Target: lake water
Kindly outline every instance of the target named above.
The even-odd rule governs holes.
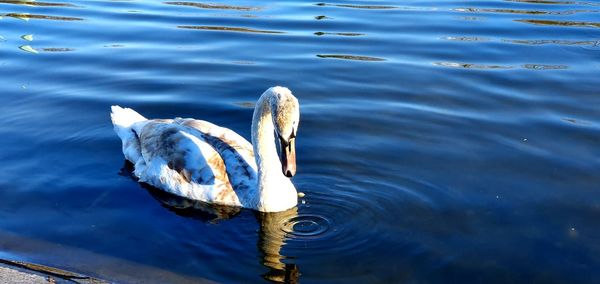
[[[0,257],[49,265],[121,283],[252,282],[280,281],[316,283],[600,283],[600,4],[597,0],[393,1],[227,1],[216,2],[0,0]],[[252,211],[205,207],[137,184],[124,162],[119,141],[108,118],[111,104],[132,107],[149,118],[195,117],[223,125],[249,138],[253,103],[266,88],[276,85],[288,86],[301,101],[301,121],[297,142],[298,173],[292,180],[305,195],[296,209],[276,214],[258,214]]]

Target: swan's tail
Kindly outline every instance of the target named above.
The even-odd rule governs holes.
[[[141,156],[140,146],[138,138],[132,127],[139,122],[146,121],[147,119],[135,111],[129,108],[125,108],[115,105],[111,107],[111,119],[114,126],[114,130],[121,139],[122,141],[122,149],[126,159],[135,164]]]
[[[147,119],[135,111],[129,108],[123,108],[114,104],[111,108],[111,119],[114,126],[114,129],[121,139],[128,138],[129,134],[133,134],[131,128],[135,123],[147,120]]]

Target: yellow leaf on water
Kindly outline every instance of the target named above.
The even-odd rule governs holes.
[[[22,45],[24,46],[20,46],[19,48],[24,51],[37,54],[39,52],[30,46],[28,45]]]

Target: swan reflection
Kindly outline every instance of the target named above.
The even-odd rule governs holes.
[[[286,232],[283,228],[288,221],[298,216],[297,208],[292,208],[282,212],[256,212],[260,226],[259,235],[258,246],[262,256],[262,264],[269,268],[269,272],[261,276],[269,281],[287,283],[298,283],[299,269],[295,264],[288,264],[281,261],[286,257],[281,255],[281,251],[286,239]]]
[[[257,246],[259,250],[261,264],[267,268],[268,272],[260,276],[269,281],[280,283],[297,283],[300,274],[297,265],[283,262],[287,257],[281,254],[281,251],[286,242],[286,238],[293,230],[293,226],[290,226],[290,220],[295,219],[298,215],[297,208],[295,207],[282,212],[261,212],[253,211],[259,225]],[[181,216],[194,218],[203,222],[216,223],[220,221],[233,218],[241,213],[242,209],[238,207],[222,206],[187,199],[176,196],[155,188],[143,183],[139,184],[149,192],[151,196],[162,204],[171,211]],[[133,169],[133,165],[129,162],[125,162],[119,174],[135,179],[132,173]]]

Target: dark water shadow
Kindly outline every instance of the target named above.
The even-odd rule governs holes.
[[[253,211],[259,225],[257,246],[259,250],[261,258],[260,263],[269,270],[261,276],[266,280],[277,283],[298,283],[300,274],[298,266],[293,263],[285,263],[281,260],[290,258],[281,254],[281,250],[285,244],[286,237],[289,232],[282,229],[282,225],[298,216],[297,208],[293,208],[282,212],[269,212],[269,213]],[[244,210],[248,210],[239,207],[216,205],[200,201],[191,200],[171,194],[145,183],[139,182],[140,186],[144,189],[165,208],[179,216],[196,220],[203,222],[215,223],[232,219],[239,215]],[[133,173],[134,169],[133,164],[128,161],[125,161],[119,173],[122,176],[128,177],[137,182],[138,180]]]
[[[237,215],[241,212],[241,208],[230,206],[219,206],[199,201],[191,200],[171,194],[146,183],[140,182],[137,177],[133,174],[134,166],[130,161],[125,161],[119,173],[119,175],[127,177],[139,183],[141,187],[148,191],[149,194],[160,203],[163,207],[180,216],[191,218],[204,222],[208,222],[215,223],[221,220],[227,220]]]

